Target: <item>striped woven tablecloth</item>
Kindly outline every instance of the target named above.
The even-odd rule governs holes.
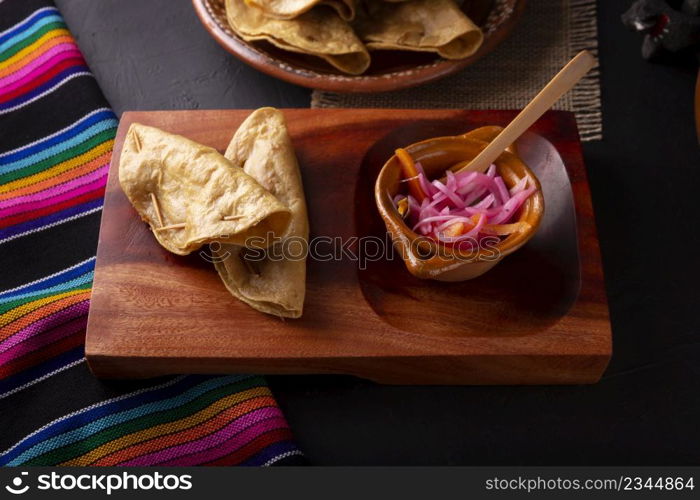
[[[102,383],[93,378],[85,366],[83,345],[90,295],[100,211],[117,122],[55,5],[46,0],[0,0],[0,270],[0,429],[0,465],[262,465],[303,463],[303,458],[293,440],[290,430],[263,378],[250,376],[184,376],[146,383]]]

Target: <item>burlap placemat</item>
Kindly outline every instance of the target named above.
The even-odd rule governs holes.
[[[573,55],[585,48],[597,53],[597,33],[595,0],[530,0],[525,14],[509,39],[505,41],[493,52],[458,74],[424,86],[400,91],[371,94],[340,94],[329,92],[313,91],[311,107],[413,108],[514,109],[521,109]],[[575,111],[582,139],[586,141],[602,139],[602,125],[599,72],[596,67],[577,87],[558,102],[554,109]]]

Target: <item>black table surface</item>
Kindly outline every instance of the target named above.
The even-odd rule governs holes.
[[[586,144],[584,148],[601,243],[614,339],[614,358],[599,385],[564,387],[386,387],[345,376],[275,376],[267,378],[310,462],[323,465],[486,464],[555,465],[697,464],[700,459],[700,322],[697,286],[700,275],[696,226],[700,217],[700,160],[693,119],[693,91],[697,67],[656,65],[642,61],[639,55],[640,38],[622,28],[618,18],[632,0],[598,1],[605,140]],[[188,0],[57,0],[59,6],[112,106],[119,113],[125,110],[253,108],[261,106],[309,107],[309,91],[265,76],[228,55],[204,32]]]

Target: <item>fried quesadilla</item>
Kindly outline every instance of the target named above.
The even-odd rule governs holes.
[[[155,128],[133,123],[126,136],[119,166],[119,180],[123,190],[138,213],[150,226],[157,240],[163,247],[176,254],[185,255],[212,241],[242,244],[250,237],[258,237],[258,241],[265,241],[268,234],[282,234],[287,230],[291,216],[290,210],[256,181],[215,150],[177,135],[170,134]]]
[[[333,8],[343,20],[353,20],[355,13],[355,0],[244,0],[249,5],[261,9],[267,16],[282,19],[292,19],[302,14],[319,5],[326,5]]]
[[[322,6],[310,10],[292,19],[277,19],[267,16],[261,9],[247,5],[245,0],[226,0],[226,11],[229,23],[233,30],[246,41],[266,41],[282,49],[318,57],[323,59],[339,70],[351,74],[362,74],[370,65],[370,57],[366,48],[353,31],[349,24],[345,21],[331,8]]]
[[[306,272],[306,258],[309,230],[307,211],[299,167],[287,129],[283,113],[273,108],[262,108],[252,113],[239,128],[224,155],[257,181],[291,211],[291,220],[287,230],[266,252],[255,251],[251,252],[238,245],[223,245],[215,262],[215,267],[230,293],[259,311],[281,317],[297,318],[302,315],[305,294]]]
[[[357,34],[370,50],[402,50],[434,52],[447,59],[459,59],[471,56],[476,52],[483,42],[483,32],[462,11],[453,0],[411,0],[402,2],[366,2],[353,25]]]

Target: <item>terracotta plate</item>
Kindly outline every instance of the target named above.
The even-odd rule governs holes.
[[[279,49],[266,42],[246,42],[233,33],[227,22],[225,10],[225,0],[192,0],[195,9],[204,26],[216,41],[232,54],[262,72],[292,83],[315,89],[342,92],[378,92],[401,89],[431,82],[459,71],[472,64],[491,51],[508,36],[524,11],[525,0],[474,0],[466,3],[464,10],[471,19],[482,27],[485,37],[483,45],[473,56],[460,60],[446,60],[430,54],[399,51],[376,51],[372,53],[372,64],[365,74],[356,77],[342,74],[320,59],[290,52]]]

